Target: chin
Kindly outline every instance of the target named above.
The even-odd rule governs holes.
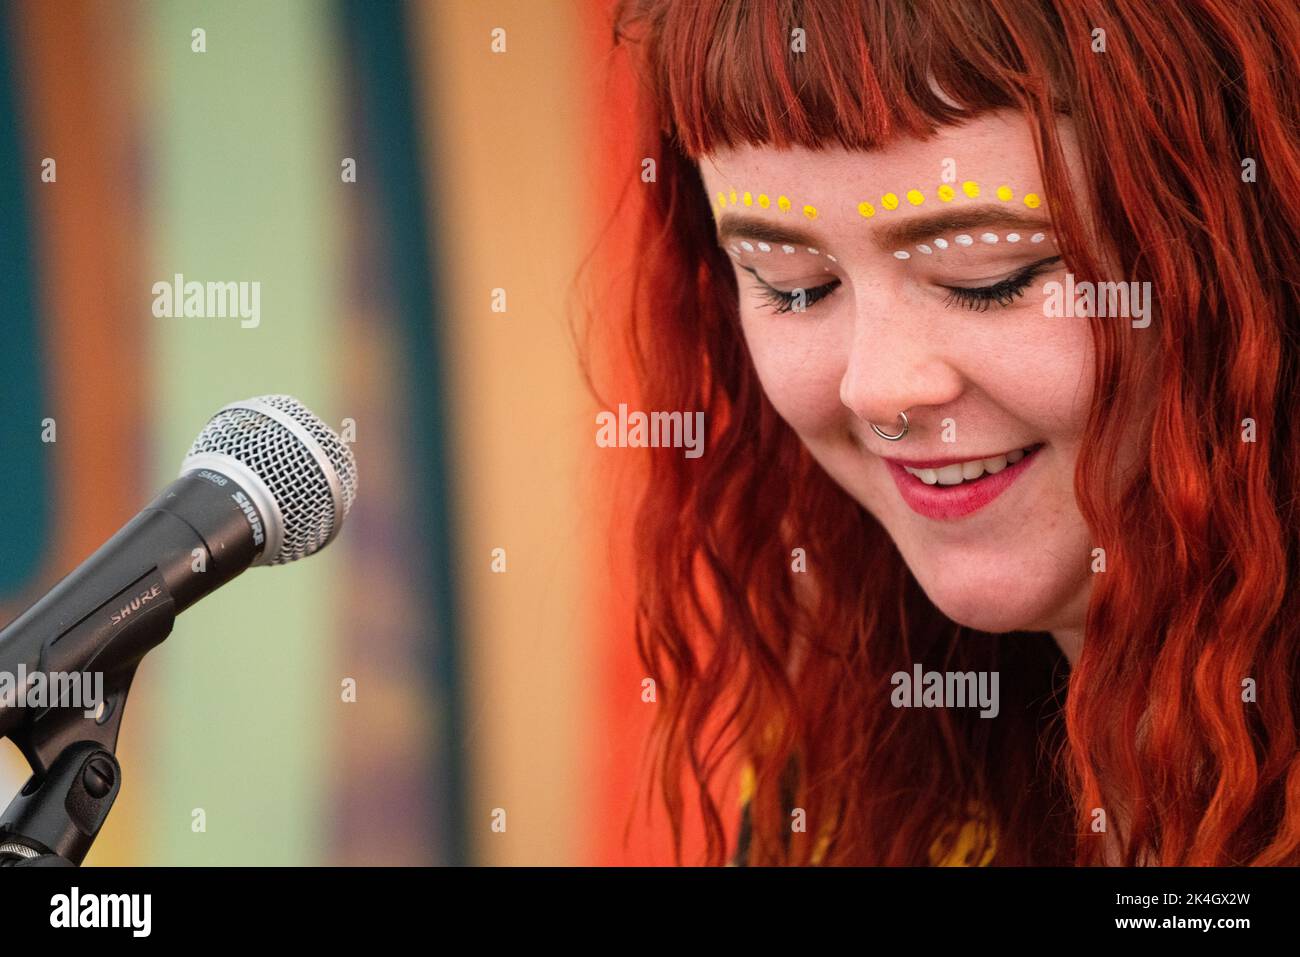
[[[982,579],[976,582],[942,582],[942,575],[935,577],[916,576],[922,588],[939,611],[956,623],[977,630],[990,633],[1043,630],[1041,624],[1045,619],[1046,606],[1050,604],[1043,596],[1025,594],[1023,580],[999,579]]]

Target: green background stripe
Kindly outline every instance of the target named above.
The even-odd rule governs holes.
[[[148,286],[182,272],[189,281],[261,281],[261,327],[243,330],[234,318],[149,318],[156,374],[155,477],[158,486],[170,480],[190,443],[211,413],[228,401],[273,391],[293,394],[335,426],[348,410],[336,408],[333,374],[345,358],[335,355],[341,278],[332,267],[341,192],[336,123],[338,102],[332,5],[308,0],[202,3],[161,0],[147,5],[148,32],[141,60],[153,108],[143,113],[152,146],[152,256]],[[325,864],[328,851],[328,728],[339,702],[339,681],[330,668],[333,585],[342,579],[344,546],[339,542],[319,555],[285,567],[253,570],[182,615],[169,641],[145,661],[139,676],[148,689],[155,751],[147,782],[127,771],[126,787],[144,788],[142,859],[159,864]],[[191,53],[191,30],[206,29],[207,53]],[[206,811],[207,833],[191,832],[191,811]],[[130,709],[123,734],[133,731]]]

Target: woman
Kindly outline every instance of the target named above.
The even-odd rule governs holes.
[[[1296,584],[1300,489],[1300,289],[1295,280],[1300,234],[1300,14],[1293,1],[1031,0],[621,0],[614,33],[640,79],[639,155],[652,160],[636,246],[625,251],[638,276],[630,315],[641,409],[704,411],[708,432],[702,457],[655,450],[639,518],[639,650],[660,691],[657,767],[680,849],[683,771],[691,774],[713,864],[729,859],[726,821],[713,795],[733,756],[744,758],[743,861],[753,864],[1300,864],[1300,602]]]

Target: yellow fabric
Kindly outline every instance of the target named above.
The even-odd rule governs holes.
[[[929,857],[932,866],[989,866],[996,854],[997,830],[987,819],[978,805],[972,804],[967,807],[968,818],[963,823],[951,822],[935,839],[930,848]],[[743,812],[753,796],[757,784],[752,764],[746,762],[741,769],[739,788],[739,804]],[[830,842],[830,828],[825,828],[809,859],[813,865],[822,863]],[[945,855],[941,847],[956,831],[951,850]],[[985,850],[978,860],[973,857],[982,844]]]
[[[747,762],[741,768],[739,787],[739,805],[743,813],[752,798],[756,788],[756,777],[752,764]],[[812,864],[820,864],[829,846],[831,837],[827,827],[818,840],[810,859]]]
[[[942,844],[958,826],[955,822],[946,828],[931,846],[929,853],[931,864],[935,866],[990,866],[996,852],[997,836],[996,828],[987,822],[979,807],[973,805],[967,808],[968,818],[960,827],[950,852],[945,857],[942,851]],[[981,844],[985,845],[983,854],[978,861],[973,858]]]
[[[739,803],[742,809],[749,802],[753,795],[756,782],[755,773],[752,765],[746,762],[741,769],[740,784],[740,792]]]
[[[830,834],[824,833],[819,839],[817,844],[812,853],[810,861],[812,865],[816,865],[822,863],[823,858],[830,842]]]

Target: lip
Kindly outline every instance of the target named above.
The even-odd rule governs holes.
[[[1036,459],[1044,445],[1040,444],[1018,462],[993,475],[988,475],[972,483],[962,483],[954,486],[928,485],[904,470],[904,465],[914,468],[935,468],[980,457],[915,460],[883,459],[905,502],[912,510],[925,517],[938,520],[955,520],[969,515],[987,506],[1005,492],[1026,470]]]

